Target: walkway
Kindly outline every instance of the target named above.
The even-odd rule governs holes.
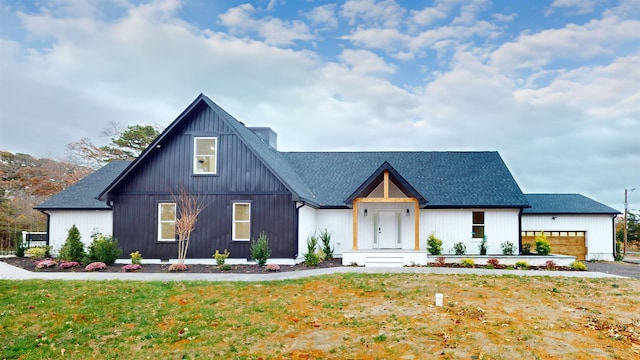
[[[195,273],[139,273],[79,272],[32,272],[21,269],[0,261],[0,280],[25,280],[34,279],[57,280],[111,280],[134,281],[270,281],[296,279],[313,276],[326,275],[337,273],[407,273],[430,274],[466,274],[491,275],[540,276],[590,278],[624,278],[620,276],[598,272],[557,271],[505,270],[423,267],[381,268],[349,267],[338,267],[288,272],[257,274],[241,274],[237,273],[217,274]]]

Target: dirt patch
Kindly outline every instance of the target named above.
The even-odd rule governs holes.
[[[234,273],[255,274],[268,272],[265,268],[254,264],[231,265],[230,269],[222,272],[217,265],[194,264],[188,264],[186,272],[197,273]],[[85,272],[85,266],[81,264],[76,267],[64,269],[59,266],[60,265],[41,269],[36,268],[37,261],[30,258],[22,257],[12,257],[8,258],[0,258],[0,260],[12,265],[29,271],[38,272]],[[280,272],[301,271],[322,268],[338,267],[342,266],[339,258],[320,262],[317,267],[308,267],[303,264],[291,265],[280,265]],[[141,269],[134,272],[151,273],[164,273],[169,272],[169,266],[172,264],[143,264]],[[103,272],[122,272],[123,264],[113,264],[100,271]]]

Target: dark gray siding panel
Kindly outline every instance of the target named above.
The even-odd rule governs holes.
[[[251,201],[251,237],[256,239],[263,230],[269,238],[273,258],[294,258],[298,252],[297,246],[296,225],[297,217],[295,205],[290,195],[247,195],[239,197],[235,195],[209,195],[200,197],[207,206],[200,215],[190,241],[187,258],[211,258],[216,249],[222,250],[229,249],[232,258],[250,258],[250,242],[235,242],[231,241],[232,219],[232,202],[237,201]],[[157,242],[157,202],[171,201],[171,196],[145,195],[137,196],[123,196],[116,199],[114,211],[114,236],[118,238],[123,251],[123,258],[127,258],[131,252],[140,251],[144,258],[177,258],[177,244],[171,243]],[[139,209],[151,209],[143,212]]]
[[[202,111],[197,113],[187,122],[186,127],[176,129],[177,133],[158,148],[153,149],[151,153],[113,193],[120,194],[160,194],[178,192],[180,188],[186,189],[189,193],[212,194],[239,193],[288,193],[287,189],[270,171],[244,144],[241,140],[226,127],[208,107],[203,107]],[[218,142],[217,175],[212,176],[192,175],[193,139],[199,136],[217,136]]]
[[[272,257],[292,258],[297,254],[296,215],[295,204],[289,191],[261,161],[209,107],[204,104],[192,112],[163,142],[158,144],[112,192],[114,196],[114,233],[123,248],[123,257],[134,251],[140,251],[144,258],[176,258],[178,246],[174,243],[157,242],[157,202],[170,201],[183,189],[199,198],[208,205],[200,215],[191,239],[187,256],[191,258],[211,258],[216,249],[230,251],[233,258],[250,258],[250,243],[231,242],[232,210],[232,201],[252,201],[251,237],[257,237],[262,230],[270,237]],[[217,174],[213,176],[192,174],[193,137],[214,136],[218,137]]]

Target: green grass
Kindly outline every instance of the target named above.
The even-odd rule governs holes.
[[[543,345],[545,324],[563,321],[578,322],[574,315],[563,312],[563,307],[597,309],[603,313],[596,315],[615,319],[620,313],[631,314],[640,298],[637,281],[616,279],[592,279],[580,280],[540,277],[478,276],[407,274],[341,274],[290,281],[256,283],[82,281],[0,281],[0,359],[98,358],[102,359],[139,358],[227,358],[231,359],[286,358],[333,358],[337,356],[394,358],[409,355],[419,358],[439,354],[444,349],[455,345],[458,353],[466,356],[499,355],[506,340],[503,336],[524,335],[528,341]],[[519,327],[522,311],[514,311],[513,317],[503,310],[505,302],[531,309],[546,303],[553,304],[566,319],[547,309],[530,318]],[[432,305],[435,291],[447,294],[446,307],[437,308]],[[508,350],[515,356],[531,355],[530,348],[522,344],[521,348]],[[613,298],[617,301],[615,310],[597,305]],[[594,289],[615,288],[615,294],[602,293],[593,298]],[[627,353],[616,350],[615,345],[608,347],[612,355],[624,357]],[[479,334],[488,328],[492,338]],[[606,344],[595,341],[594,346],[604,348]],[[539,326],[539,331],[527,330],[534,325]],[[475,343],[472,339],[483,339],[484,343]],[[561,293],[549,291],[554,288],[562,289]],[[578,335],[585,332],[577,326]]]

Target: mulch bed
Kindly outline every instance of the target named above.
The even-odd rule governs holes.
[[[255,273],[255,274],[268,272],[265,268],[254,264],[232,265],[230,270],[222,271],[216,265],[188,264],[186,272],[197,273]],[[24,257],[12,257],[10,258],[0,258],[0,260],[14,266],[22,268],[29,271],[38,272],[85,272],[85,265],[80,265],[77,267],[66,269],[57,266],[40,269],[36,269],[36,260]],[[320,262],[317,267],[308,267],[303,264],[293,265],[280,265],[280,272],[301,271],[322,268],[338,267],[342,266],[340,258]],[[141,269],[134,272],[153,273],[166,273],[170,271],[168,269],[171,264],[143,264]],[[105,269],[98,271],[105,272],[122,272],[123,264],[108,265]]]

